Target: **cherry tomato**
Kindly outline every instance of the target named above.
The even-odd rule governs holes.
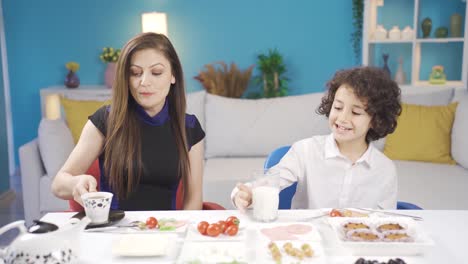
[[[340,211],[336,209],[332,209],[329,214],[331,217],[343,217],[343,215]]]
[[[149,217],[146,221],[146,227],[150,229],[156,228],[158,224],[158,222],[156,218],[154,217]]]
[[[227,218],[226,221],[225,220],[227,226],[235,225],[239,225],[240,221],[239,220],[236,216],[231,216]]]
[[[227,227],[227,223],[225,221],[221,220],[216,223],[220,226],[221,233],[224,233]]]
[[[207,235],[209,236],[216,237],[220,234],[221,230],[218,224],[214,223],[208,226],[206,232],[207,230]]]
[[[238,232],[238,225],[229,225],[231,226],[227,227],[225,233],[230,236],[235,236]]]
[[[203,235],[206,235],[207,233],[207,228],[209,225],[209,223],[205,221],[201,221],[198,225],[197,227],[199,232]]]

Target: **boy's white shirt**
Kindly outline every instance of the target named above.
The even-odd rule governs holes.
[[[291,209],[339,208],[356,207],[396,209],[397,199],[397,175],[394,163],[370,143],[366,151],[354,164],[347,158],[341,154],[332,134],[321,136],[316,136],[296,142],[274,168],[280,172],[280,179],[281,190],[297,182],[297,189],[292,201]],[[231,194],[232,201],[238,189],[234,188]]]

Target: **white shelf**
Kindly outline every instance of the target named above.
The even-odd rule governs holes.
[[[403,85],[400,85],[401,90],[402,94],[417,94],[431,92],[435,92],[443,90],[449,88],[453,88],[456,90],[465,90],[466,88],[462,86],[448,86],[447,84],[441,85],[430,85],[432,84],[427,85],[421,84],[417,86],[407,84]]]
[[[392,0],[385,1],[380,0],[365,0],[364,5],[362,47],[362,65],[374,65],[378,67],[383,65],[376,65],[378,57],[382,55],[375,53],[380,50],[389,49],[388,45],[402,45],[406,49],[411,48],[410,55],[405,62],[406,75],[408,83],[400,86],[402,90],[417,91],[428,91],[451,88],[462,89],[467,89],[468,85],[468,41],[464,41],[468,36],[468,9],[465,2],[463,5],[465,16],[463,23],[464,32],[461,34],[465,37],[433,38],[424,38],[418,37],[421,30],[421,20],[426,14],[422,7],[423,0],[415,0],[409,1],[405,7],[412,5],[413,9],[412,16],[412,21],[409,25],[413,30],[413,38],[409,40],[389,40],[391,39],[377,40],[374,38],[374,34],[380,21],[378,18],[379,14],[379,10],[385,10],[387,2],[391,6]],[[445,56],[449,56],[455,58],[461,58],[460,72],[460,76],[449,76],[452,80],[440,85],[430,84],[427,80],[427,76],[421,76],[421,70],[426,70],[428,65],[421,66],[422,62],[429,61],[434,64],[438,64],[438,59]],[[460,44],[463,46],[461,50],[455,49],[446,54],[438,54],[437,49],[428,49],[424,43],[444,44],[449,43]],[[431,9],[435,10],[447,0],[437,0],[430,3],[429,7],[425,1],[424,5],[424,9]],[[397,17],[395,21],[391,21],[396,25],[403,27],[407,25],[409,21],[399,21]],[[426,60],[424,57],[432,56],[436,60]],[[450,17],[442,18],[442,20],[450,21]],[[393,5],[392,12],[399,12],[399,10],[395,10]],[[428,50],[432,50],[432,54],[427,54]],[[391,69],[392,73],[396,72],[396,69]],[[408,63],[411,63],[408,71]],[[405,12],[409,15],[412,14]]]
[[[415,86],[428,87],[432,87],[447,88],[451,88],[464,87],[464,85],[462,81],[446,81],[446,83],[444,84],[432,84],[428,82],[430,81],[417,81],[416,83],[415,81]]]
[[[420,38],[416,39],[416,42],[421,43],[441,43],[458,42],[464,42],[464,38]]]
[[[377,40],[371,39],[373,40],[369,40],[369,44],[383,44],[390,43],[388,44],[395,43],[405,43],[412,44],[413,42],[413,40],[392,40],[388,39],[384,40]]]

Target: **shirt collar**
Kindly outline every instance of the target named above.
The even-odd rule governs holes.
[[[326,138],[325,142],[325,146],[324,151],[325,159],[337,158],[338,157],[348,160],[350,160],[342,154],[339,149],[334,138],[333,134],[331,134]],[[371,166],[371,162],[372,152],[374,148],[373,144],[368,144],[368,148],[367,149],[364,153],[355,163],[363,163],[370,167]]]
[[[136,106],[136,112],[138,117],[144,122],[152,126],[160,126],[164,124],[168,119],[169,121],[169,109],[167,97],[164,104],[164,105],[160,112],[155,115],[155,116],[151,117],[143,108],[143,107],[138,104]]]

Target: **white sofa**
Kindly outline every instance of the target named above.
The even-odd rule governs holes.
[[[329,129],[325,117],[317,115],[315,111],[323,94],[318,93],[270,99],[251,100],[245,99],[233,99],[216,96],[201,91],[188,94],[188,112],[197,115],[206,133],[205,144],[204,201],[216,202],[228,208],[232,208],[229,195],[236,183],[249,180],[249,175],[252,170],[262,168],[266,155],[279,146],[290,145],[297,140],[320,134],[329,134]],[[455,100],[463,99],[457,110],[452,137],[452,155],[458,164],[452,165],[407,161],[396,161],[399,178],[399,200],[415,203],[426,209],[468,209],[468,156],[464,156],[468,145],[468,96],[465,90],[446,89],[432,92],[404,94],[402,98],[406,103],[429,105],[445,105]],[[46,167],[50,167],[49,171],[57,171],[73,146],[60,141],[70,142],[71,137],[63,121],[50,123],[43,120],[39,130],[41,146],[47,146],[40,150],[36,139],[20,147],[20,159],[24,198],[25,216],[28,222],[47,212],[64,210],[68,209],[68,203],[54,197],[50,192],[50,184],[55,173],[47,173]],[[381,140],[375,143],[378,148],[382,150],[386,140]],[[55,153],[50,157],[51,152],[41,156],[46,148]]]

